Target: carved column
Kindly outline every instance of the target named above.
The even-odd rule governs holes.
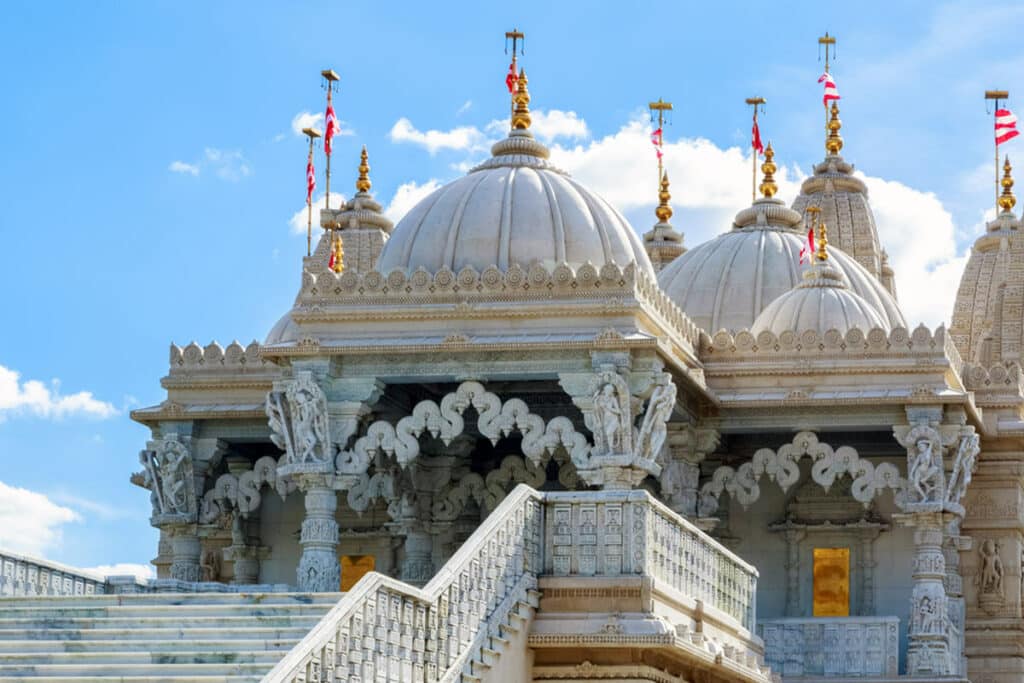
[[[963,592],[963,580],[960,568],[960,551],[971,548],[971,539],[960,535],[961,518],[955,517],[948,522],[943,548],[946,570],[944,585],[947,595],[950,624],[950,650],[955,674],[966,675],[966,658],[964,654],[964,639],[966,608]]]
[[[296,477],[299,488],[303,491],[306,515],[301,528],[300,542],[302,554],[297,571],[297,582],[300,591],[317,592],[329,592],[338,591],[340,587],[340,567],[337,551],[339,529],[335,517],[337,506],[337,493],[331,485],[326,475],[303,474]]]
[[[880,529],[876,528],[860,529],[860,560],[859,564],[861,589],[860,594],[860,603],[859,616],[871,616],[875,614],[874,575],[876,564],[874,556],[874,544],[880,533]]]
[[[694,522],[698,516],[698,503],[700,468],[700,463],[719,446],[720,434],[714,429],[697,429],[690,425],[673,424],[668,427],[668,454],[660,478],[662,496],[667,504],[675,511]]]
[[[785,613],[787,617],[799,617],[803,616],[801,604],[800,585],[800,544],[806,535],[806,531],[798,528],[789,528],[784,533],[787,546],[787,558],[785,567],[787,571],[787,585]]]
[[[170,533],[172,561],[170,570],[171,578],[179,581],[192,582],[199,582],[201,578],[200,558],[201,554],[201,546],[196,524],[175,524],[167,527]]]

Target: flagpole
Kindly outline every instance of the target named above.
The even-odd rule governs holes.
[[[516,68],[517,62],[517,53],[518,41],[522,39],[525,45],[525,34],[519,31],[517,27],[512,29],[514,30],[505,32],[506,44],[506,54],[507,52],[508,39],[512,39],[512,61],[510,67],[510,73],[518,73]],[[513,96],[510,103],[510,121],[515,109],[515,99]]]
[[[753,133],[751,138],[752,158],[752,201],[756,201],[757,181],[757,167],[758,153],[754,144]],[[757,125],[758,106],[766,104],[766,98],[759,97],[746,98],[745,102],[749,105],[753,106],[753,125],[755,129]]]
[[[832,36],[826,31],[825,35],[818,38],[819,48],[819,61],[821,47],[824,46],[825,56],[825,65],[824,70],[826,74],[830,74],[830,67],[829,54],[831,49],[833,56],[835,55],[836,38]],[[824,103],[824,110],[826,129],[827,129],[829,118],[829,112],[827,103]]]
[[[311,238],[312,216],[312,198],[308,188],[308,178],[307,181],[307,205],[308,209],[307,226],[307,257],[311,255]],[[313,160],[314,144],[314,140],[320,136],[320,132],[310,126],[301,131],[308,137],[309,141],[308,159],[307,164],[312,164]]]
[[[987,90],[985,93],[985,99],[994,101],[993,118],[993,137],[995,149],[994,158],[995,182],[995,205],[997,216],[999,212],[1000,178],[999,169],[999,147],[997,131],[996,127],[1000,100],[1004,100],[1008,99],[1008,91],[1002,90]]]
[[[332,94],[335,87],[335,82],[339,81],[340,77],[331,69],[326,69],[321,72],[322,77],[327,81],[327,99],[328,109],[332,109]],[[331,152],[327,149],[329,145],[325,144],[326,159],[325,180],[325,208],[329,210],[330,196],[331,158]],[[330,122],[325,121],[325,126]]]
[[[663,133],[664,117],[664,112],[673,110],[673,104],[670,102],[666,102],[661,98],[656,102],[649,102],[649,108],[653,114],[657,110],[658,126],[657,130],[661,131],[659,141],[663,143],[664,131]],[[660,191],[661,183],[663,175],[663,160],[661,154],[658,157],[658,175],[656,185],[657,190]],[[659,151],[663,145],[659,145]]]

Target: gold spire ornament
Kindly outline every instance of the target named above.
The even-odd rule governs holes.
[[[530,96],[527,88],[528,82],[525,70],[521,70],[517,79],[516,90],[512,97],[514,108],[511,120],[511,126],[513,130],[527,130],[531,124],[531,117],[529,111]]]
[[[993,110],[994,124],[998,126],[998,113],[1000,109],[1000,100],[1004,100],[1008,99],[1008,91],[1004,90],[986,90],[984,96],[987,101],[993,101],[994,105]],[[995,138],[994,166],[995,172],[995,190],[997,211],[1001,206],[999,163],[999,149],[1000,139],[997,131]]]
[[[342,273],[344,269],[344,254],[342,238],[339,231],[334,231],[334,235],[332,243],[331,254],[329,264],[329,268],[336,274]]]
[[[827,227],[824,221],[821,221],[818,225],[817,250],[817,260],[820,262],[824,262],[828,260],[828,256],[826,248],[828,243],[827,238]]]
[[[667,171],[663,173],[660,185],[659,198],[660,202],[654,211],[660,223],[667,223],[673,215],[673,211],[669,203],[671,196],[669,189],[669,180]]]
[[[840,132],[842,124],[839,118],[839,107],[834,99],[831,104],[830,113],[830,117],[827,123],[826,128],[828,135],[825,143],[825,147],[829,155],[837,156],[842,149],[844,144]]]
[[[770,141],[764,151],[765,160],[761,167],[764,176],[759,188],[764,198],[773,198],[779,189],[774,179],[774,174],[777,170],[777,166],[774,162],[774,150]]]
[[[1007,155],[1003,167],[1004,172],[1001,180],[1002,192],[998,199],[998,206],[1005,212],[1010,212],[1014,207],[1016,203],[1016,199],[1012,189],[1014,182],[1011,174],[1012,168]]]
[[[368,164],[368,156],[365,144],[362,148],[360,162],[358,167],[359,175],[355,185],[359,193],[368,193],[371,188],[372,184],[368,176],[370,168]]]

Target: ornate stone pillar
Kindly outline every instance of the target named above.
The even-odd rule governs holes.
[[[340,587],[340,566],[337,554],[338,536],[339,529],[335,517],[337,506],[337,493],[329,480],[329,476],[305,473],[296,477],[299,488],[303,491],[306,515],[301,527],[300,542],[302,553],[297,572],[297,581],[300,591],[317,592],[329,592],[338,591]]]
[[[950,624],[950,650],[955,674],[966,676],[966,658],[964,654],[964,642],[966,618],[966,607],[963,595],[963,580],[960,568],[960,552],[971,548],[971,538],[960,535],[960,527],[962,520],[955,516],[948,523],[943,548],[946,570],[944,585],[946,591]]]
[[[201,545],[196,524],[175,524],[167,527],[170,533],[171,551],[172,562],[170,570],[171,578],[179,581],[192,582],[199,582],[201,578],[200,558],[201,554]]]
[[[792,527],[783,531],[787,546],[787,557],[786,561],[787,579],[786,602],[785,613],[787,617],[799,617],[804,616],[802,612],[800,589],[800,544],[806,536],[806,531],[800,528]]]
[[[866,528],[860,530],[860,559],[859,563],[860,575],[860,601],[859,616],[873,616],[875,612],[874,577],[874,570],[877,564],[874,557],[874,544],[882,530],[878,528]]]
[[[694,522],[698,517],[698,504],[700,464],[708,454],[714,452],[720,440],[720,434],[714,429],[697,429],[691,425],[671,424],[668,428],[668,451],[666,461],[662,469],[660,481],[662,495],[670,508]]]

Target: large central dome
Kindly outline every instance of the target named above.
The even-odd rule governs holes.
[[[648,276],[655,277],[651,262],[632,226],[615,208],[548,162],[549,151],[529,133],[529,113],[524,104],[518,101],[510,136],[492,146],[492,157],[462,178],[442,187],[421,201],[400,220],[380,257],[377,269],[385,274],[398,267],[411,272],[421,267],[433,273],[445,267],[457,272],[468,266],[480,271],[492,265],[504,270],[515,263],[526,268],[537,262],[550,269],[563,262],[575,268],[587,262],[599,267],[610,262],[622,266],[635,262]],[[520,79],[519,99],[529,99],[525,91],[525,78]]]

